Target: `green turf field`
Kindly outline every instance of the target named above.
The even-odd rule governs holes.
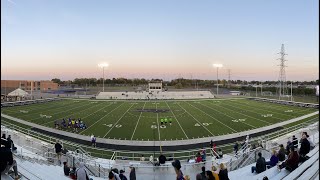
[[[53,128],[55,119],[60,121],[64,118],[81,118],[89,127],[85,130],[80,130],[78,134],[89,135],[93,134],[98,137],[126,140],[143,140],[147,141],[160,140],[172,140],[191,139],[201,137],[215,136],[244,131],[269,125],[297,117],[313,112],[318,110],[313,108],[295,107],[243,99],[228,99],[206,100],[182,101],[109,101],[77,100],[66,100],[53,102],[49,102],[45,104],[35,104],[31,105],[2,108],[1,112],[8,115]],[[161,125],[161,119],[167,118],[168,122]],[[67,131],[73,131],[70,129],[64,129]],[[171,118],[172,124],[168,123]]]

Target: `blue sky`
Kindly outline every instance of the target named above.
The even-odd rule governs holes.
[[[219,72],[221,78],[227,78],[227,69],[231,69],[231,78],[247,80],[278,80],[278,53],[283,42],[288,53],[287,60],[287,80],[314,80],[318,78],[319,38],[319,2],[315,0],[304,1],[298,0],[277,0],[207,1],[174,0],[150,1],[73,0],[1,0],[1,67],[2,79],[51,79],[56,77],[65,80],[80,77],[101,77],[102,73],[97,64],[101,62],[108,62],[107,77],[137,77],[170,79],[179,77],[209,79],[216,79],[215,70],[212,66],[213,63],[222,63],[224,66]]]

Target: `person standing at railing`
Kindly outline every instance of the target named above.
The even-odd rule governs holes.
[[[61,162],[62,149],[62,145],[58,142],[60,141],[56,140],[55,149],[56,154],[57,154],[58,163],[60,166]]]

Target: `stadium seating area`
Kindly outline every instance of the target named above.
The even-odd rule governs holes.
[[[298,139],[301,137],[301,132],[307,131],[310,136],[311,141],[315,143],[316,147],[308,153],[309,159],[303,163],[300,163],[298,168],[291,173],[285,169],[279,170],[275,167],[269,169],[259,174],[251,173],[251,167],[255,165],[257,152],[261,152],[267,161],[271,155],[270,150],[275,148],[280,144],[285,144],[288,139],[288,135],[277,137],[276,142],[271,139],[264,143],[264,148],[251,149],[251,144],[247,144],[240,148],[237,157],[232,153],[224,154],[222,159],[216,159],[217,153],[213,151],[208,154],[205,162],[195,163],[194,160],[181,159],[181,169],[184,175],[189,175],[191,179],[195,179],[196,175],[201,172],[201,167],[204,166],[206,170],[211,170],[212,165],[217,166],[222,162],[227,166],[229,178],[238,180],[245,179],[263,179],[264,175],[271,179],[312,179],[318,177],[319,147],[319,135],[318,122],[308,127],[297,130],[288,134],[291,136],[295,134]],[[17,149],[14,153],[14,159],[17,161],[19,174],[21,174],[22,179],[71,179],[63,175],[63,166],[58,161],[55,155],[54,148],[54,141],[50,143],[45,142],[35,137],[31,137],[15,130],[10,129],[2,125],[1,128],[1,134],[11,135]],[[113,160],[93,157],[80,147],[75,151],[69,151],[64,154],[61,161],[78,167],[80,162],[84,162],[86,169],[90,174],[90,178],[99,180],[107,178],[109,171],[114,168],[125,171],[124,175],[129,178],[130,166],[136,167],[137,179],[175,179],[175,173],[170,160],[162,165],[154,167],[149,160],[142,161],[126,160]],[[2,174],[0,179],[13,179],[10,175]]]
[[[169,91],[160,92],[162,91],[150,93],[145,91],[143,92],[100,92],[96,97],[96,99],[137,99],[135,100],[142,99],[197,99],[201,98],[203,99],[214,98],[214,95],[209,91],[180,91],[182,92],[177,91],[167,92]]]

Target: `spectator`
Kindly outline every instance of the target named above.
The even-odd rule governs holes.
[[[196,180],[202,180],[202,177],[200,173],[196,175]]]
[[[278,155],[277,155],[279,159],[279,161],[284,161],[285,159],[285,150],[283,144],[280,144],[279,146],[280,148],[278,152]]]
[[[307,138],[308,142],[309,140],[310,146],[310,150],[314,149],[315,145],[313,141],[311,139],[307,133],[308,132],[303,132],[303,134],[305,134]]]
[[[2,139],[6,139],[6,134],[4,132],[1,137]]]
[[[289,155],[290,151],[290,147],[293,146],[292,141],[291,143],[290,138],[287,142],[286,151],[286,155]]]
[[[196,163],[202,162],[202,159],[199,151],[196,156],[196,161],[195,159]]]
[[[10,145],[5,145],[5,147],[1,146],[0,154],[1,158],[0,165],[2,175],[9,172],[11,168],[13,168],[15,177],[15,179],[19,179],[20,177],[20,175],[18,175],[17,164],[17,162],[13,159],[12,152],[8,146]],[[7,144],[9,144],[8,141]]]
[[[127,180],[126,176],[122,173],[126,172],[124,170],[120,170],[120,175],[119,176],[121,180]]]
[[[233,148],[234,148],[235,155],[237,155],[238,149],[239,151],[239,146],[238,142],[236,142]]]
[[[135,169],[133,166],[130,166],[130,172],[129,176],[130,180],[136,180],[136,176]]]
[[[152,164],[154,163],[154,159],[152,155],[150,155],[149,160]]]
[[[73,167],[70,171],[70,178],[74,180],[78,179],[76,177],[76,167]]]
[[[254,173],[256,171],[258,173],[260,173],[266,170],[266,164],[264,156],[263,158],[261,152],[258,153],[258,158],[256,164],[256,166],[252,166],[251,171],[252,169],[252,173]]]
[[[108,176],[109,180],[115,180],[115,177],[112,171],[110,171]]]
[[[96,147],[96,138],[93,134],[91,137],[91,142],[92,146]]]
[[[293,135],[292,140],[292,145],[295,146],[293,147],[297,149],[298,147],[298,139],[294,136],[296,135]]]
[[[219,180],[219,176],[218,173],[219,175],[219,170],[216,170],[218,169],[214,166],[212,166],[212,173],[215,178],[215,180]]]
[[[210,148],[213,148],[213,140],[211,140],[210,143]]]
[[[67,164],[67,162],[63,162],[64,166],[64,174],[67,176],[71,175],[70,174],[70,169]]]
[[[61,160],[62,150],[62,146],[57,139],[55,146],[55,151],[57,155],[58,163],[61,164]]]
[[[159,156],[159,164],[157,165],[165,164],[166,160],[167,160],[165,156],[162,154]]]
[[[183,180],[184,179],[182,171],[179,169],[181,169],[181,165],[179,160],[174,160],[176,161],[172,162],[172,164],[174,168],[176,175],[176,180]]]
[[[220,148],[217,153],[219,155],[215,158],[220,159],[224,156],[223,155],[222,150]]]
[[[11,135],[8,135],[7,139],[8,145],[11,149],[11,150],[15,150],[16,149],[13,142],[11,138]]]
[[[296,152],[294,146],[291,146],[290,148],[290,152],[288,156],[288,159],[284,162],[282,164],[278,165],[278,169],[280,170],[285,167],[287,170],[291,172],[297,168],[299,163],[299,156],[297,152],[297,150]]]
[[[303,161],[307,160],[306,153],[307,155],[310,151],[310,144],[308,140],[307,139],[306,133],[305,135],[303,132],[300,142],[300,145],[301,143],[299,152],[300,158],[300,162],[305,162]]]
[[[7,145],[8,143],[6,142],[8,142],[6,138],[6,136],[4,133],[1,138],[1,145],[5,146],[9,146]]]
[[[206,161],[206,151],[204,147],[201,151],[201,154],[202,162]]]
[[[84,162],[80,162],[79,168],[80,169],[76,170],[76,174],[77,180],[85,180],[89,179],[89,176],[86,171],[84,166]]]
[[[266,163],[266,164],[269,170],[270,167],[273,167],[278,163],[279,159],[277,156],[276,152],[277,151],[273,149],[272,151],[272,155],[269,162],[268,160]]]
[[[202,178],[202,180],[207,180],[205,168],[205,166],[202,166],[201,170],[202,168],[202,172],[200,174]]]
[[[185,175],[184,179],[187,180],[191,180],[189,175]]]
[[[228,172],[227,169],[223,163],[220,164],[219,176],[219,180],[229,180],[228,176]]]
[[[120,180],[119,172],[117,168],[113,168],[115,169],[111,169],[112,174],[113,173],[115,180]]]
[[[143,154],[140,159],[140,161],[145,161],[145,158]]]
[[[269,180],[267,176],[264,176],[262,180]]]
[[[214,177],[212,172],[210,171],[206,171],[206,179],[209,180],[215,180],[215,177]]]

